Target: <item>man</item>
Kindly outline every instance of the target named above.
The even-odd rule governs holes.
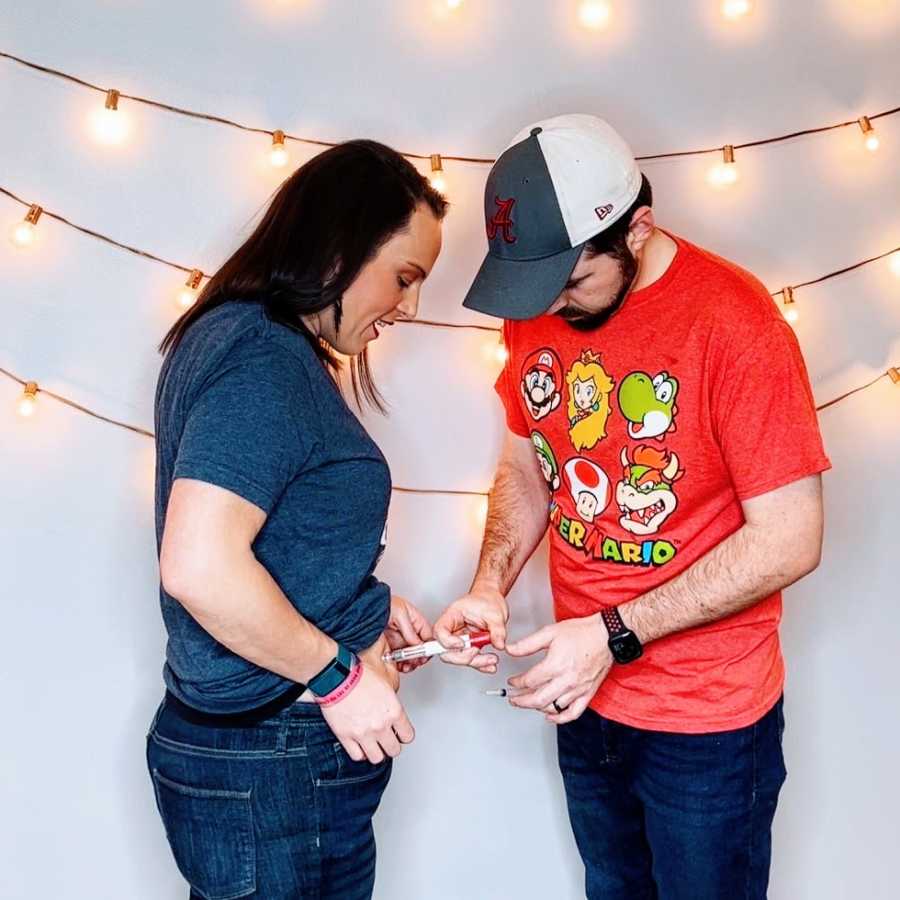
[[[490,250],[464,305],[502,318],[509,359],[495,387],[505,407],[509,432],[493,485],[479,566],[470,592],[447,608],[435,628],[445,645],[462,646],[453,633],[465,627],[490,629],[494,647],[522,657],[544,651],[544,659],[511,680],[513,706],[542,712],[557,728],[559,758],[574,835],[586,868],[586,893],[593,900],[765,898],[767,889],[772,821],[785,772],[781,747],[784,668],[778,638],[782,589],[816,568],[820,558],[823,519],[820,474],[830,466],[821,443],[811,390],[796,339],[765,289],[751,274],[655,226],[650,186],[623,140],[604,122],[588,115],[551,118],[519,133],[492,169],[484,196]],[[550,574],[556,623],[507,645],[507,592],[550,525]],[[541,417],[522,389],[536,350],[553,351],[565,373],[563,402]],[[494,654],[457,650],[445,659],[496,672]],[[552,452],[562,479],[549,483],[538,464],[539,453]]]

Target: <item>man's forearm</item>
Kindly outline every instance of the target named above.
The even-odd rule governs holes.
[[[173,595],[209,634],[237,655],[293,681],[305,683],[319,672],[336,653],[336,642],[301,616],[266,569],[248,548],[243,552],[235,550],[203,577],[195,575],[183,587],[173,586]]]
[[[475,593],[480,585],[490,587],[506,595],[526,562],[544,535],[548,523],[549,497],[541,475],[522,471],[521,467],[508,462],[502,462],[498,469],[489,497],[487,519],[478,568],[471,589]]]
[[[747,525],[739,529],[674,579],[643,595],[618,607],[624,622],[644,644],[672,633],[711,622],[736,613],[799,579],[816,567],[819,555],[815,548],[798,553],[796,544],[789,549],[784,539],[767,527]]]

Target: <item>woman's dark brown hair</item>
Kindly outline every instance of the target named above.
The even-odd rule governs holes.
[[[179,318],[158,347],[163,355],[175,350],[187,329],[206,313],[228,300],[261,302],[269,318],[304,335],[321,361],[337,376],[341,365],[331,350],[310,331],[301,318],[333,307],[336,330],[340,328],[343,295],[364,266],[393,235],[407,226],[416,207],[423,202],[439,220],[446,214],[447,202],[403,155],[386,146],[370,140],[353,140],[324,151],[300,167],[281,185],[253,233],[208,281],[194,306]],[[373,382],[365,350],[351,360],[351,376],[354,395],[383,411],[383,402]]]

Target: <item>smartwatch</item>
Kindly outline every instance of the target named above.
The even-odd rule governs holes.
[[[329,694],[342,684],[349,676],[356,661],[355,655],[343,645],[338,644],[337,655],[315,676],[307,684],[308,689],[318,697],[323,697]]]
[[[635,661],[643,655],[643,647],[636,634],[626,627],[616,607],[608,607],[601,610],[601,617],[609,635],[608,645],[615,661],[621,664],[625,664]]]

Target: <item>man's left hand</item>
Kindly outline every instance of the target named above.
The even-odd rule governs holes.
[[[509,679],[508,684],[522,692],[510,698],[512,706],[543,711],[548,721],[558,725],[573,721],[582,714],[608,673],[613,661],[607,642],[607,631],[597,615],[584,618],[568,620],[542,628],[533,634],[519,641],[507,644],[507,652],[513,656],[528,656],[543,650],[547,650],[545,658],[526,671]]]

